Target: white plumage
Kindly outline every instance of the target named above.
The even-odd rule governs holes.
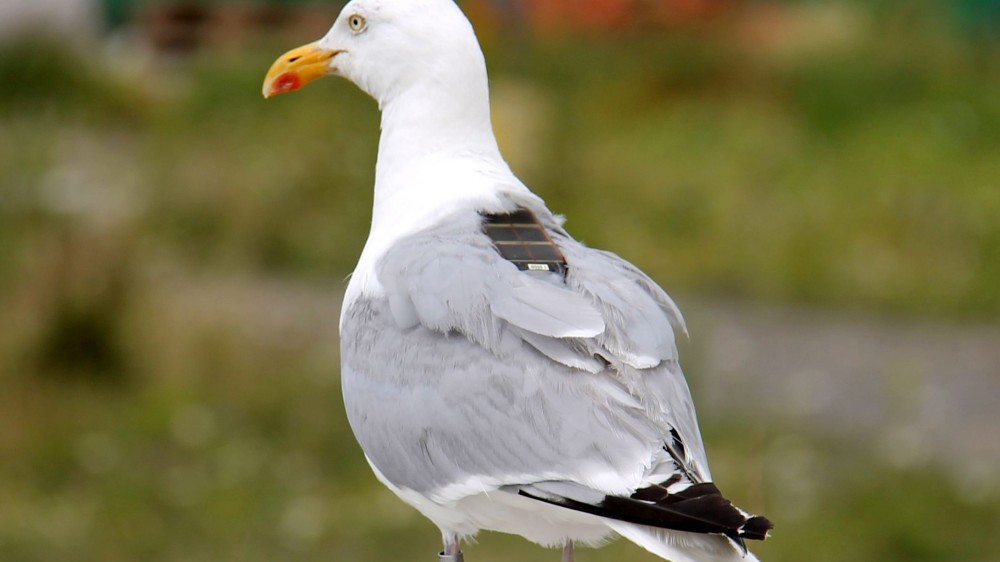
[[[291,91],[323,75],[336,74],[351,80],[378,101],[382,115],[371,234],[348,286],[341,321],[344,400],[351,425],[378,479],[442,528],[447,556],[457,557],[459,540],[484,529],[517,534],[546,546],[564,546],[571,560],[573,542],[596,544],[615,532],[662,557],[679,562],[756,560],[744,547],[743,538],[764,538],[771,523],[747,514],[724,499],[712,483],[689,392],[678,363],[673,331],[684,327],[674,301],[638,269],[613,254],[588,248],[571,238],[541,200],[514,176],[499,152],[491,127],[485,62],[471,26],[452,0],[356,0],[349,2],[325,38],[279,57],[265,81],[264,96]],[[485,230],[485,221],[517,215],[562,262],[566,272],[520,267]]]

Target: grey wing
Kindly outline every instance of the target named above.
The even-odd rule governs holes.
[[[684,472],[692,482],[709,478],[689,392],[677,365],[671,320],[680,319],[670,300],[636,269],[613,255],[589,250],[561,234],[558,241],[571,267],[566,282],[549,274],[531,275],[504,260],[474,225],[458,224],[426,231],[394,247],[381,261],[377,274],[386,291],[384,298],[362,299],[350,304],[342,328],[344,392],[352,425],[368,457],[391,483],[444,501],[472,493],[518,484],[572,482],[608,494],[628,494],[641,487]]]
[[[552,363],[515,336],[500,338],[505,358],[457,333],[443,334],[421,327],[399,328],[385,300],[357,300],[349,309],[342,328],[344,396],[351,426],[372,464],[396,487],[413,490],[442,503],[512,484],[557,480],[574,481],[596,489],[626,493],[637,483],[643,466],[661,438],[660,431],[646,419],[644,410],[624,391],[606,377]]]
[[[557,238],[569,263],[573,264],[567,279],[568,285],[588,298],[599,308],[608,328],[594,339],[597,353],[607,352],[616,375],[629,387],[632,393],[644,398],[649,414],[670,434],[666,446],[671,457],[693,482],[710,481],[711,476],[698,424],[693,400],[679,363],[674,328],[686,333],[686,325],[674,301],[654,282],[636,267],[613,253],[588,248],[565,235]]]

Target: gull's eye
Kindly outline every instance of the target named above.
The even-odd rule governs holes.
[[[367,26],[367,22],[365,18],[358,14],[352,14],[348,19],[348,24],[350,28],[353,32],[358,33],[365,30]]]

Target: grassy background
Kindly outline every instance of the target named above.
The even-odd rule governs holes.
[[[0,559],[7,561],[378,560],[432,558],[439,542],[434,528],[373,481],[346,424],[340,403],[336,348],[337,301],[367,232],[378,122],[375,104],[347,84],[325,83],[264,103],[258,94],[263,73],[285,43],[237,52],[206,52],[183,61],[144,58],[141,53],[106,45],[84,53],[36,39],[0,47]],[[1000,309],[1000,50],[994,41],[963,37],[931,2],[904,9],[867,9],[844,3],[810,4],[778,20],[656,35],[542,41],[484,32],[500,140],[522,178],[569,219],[570,232],[594,246],[611,248],[640,265],[674,293],[868,311],[953,325],[997,321]],[[736,502],[765,512],[780,525],[774,539],[754,550],[768,560],[999,561],[1000,503],[995,479],[957,480],[964,459],[899,466],[876,452],[877,440],[821,433],[767,419],[733,420],[722,411],[701,411],[716,476]],[[556,555],[509,537],[487,535],[466,551],[475,561],[554,560]],[[580,557],[589,561],[651,558],[621,542]]]

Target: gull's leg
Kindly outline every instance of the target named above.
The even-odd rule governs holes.
[[[464,562],[464,558],[460,548],[460,542],[456,534],[445,532],[444,534],[444,549],[439,555],[439,562]]]
[[[564,546],[562,554],[562,562],[575,562],[574,549],[574,544],[572,540],[567,540]]]

